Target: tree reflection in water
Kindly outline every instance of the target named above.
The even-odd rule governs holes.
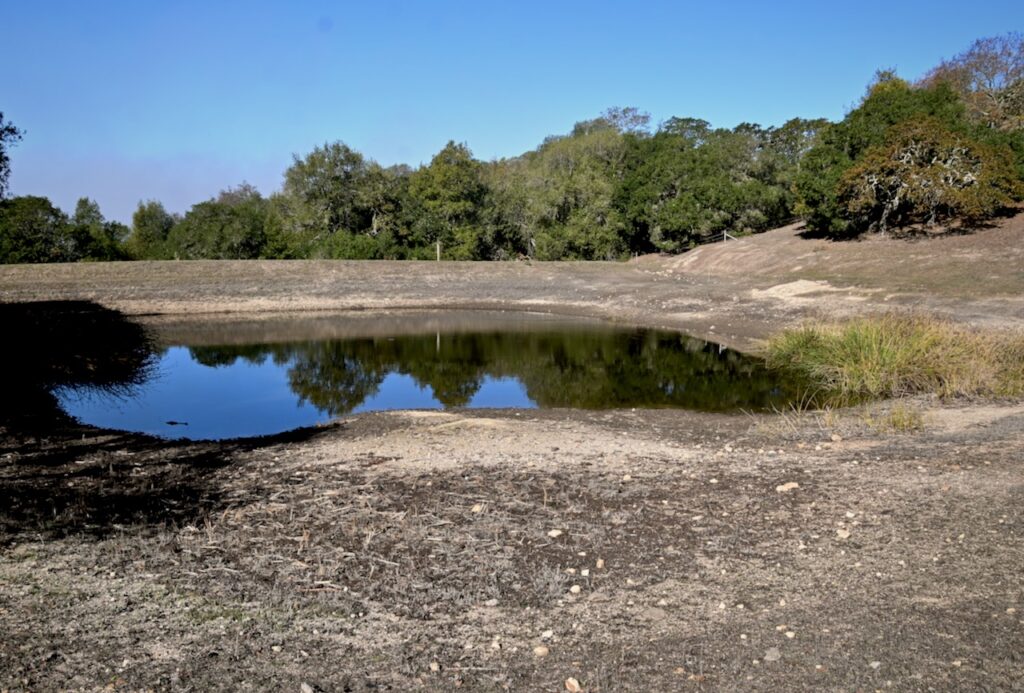
[[[607,408],[632,407],[673,407],[709,411],[761,410],[785,405],[797,395],[797,387],[778,373],[768,371],[758,359],[680,334],[653,330],[612,328],[439,334],[242,346],[193,347],[190,354],[198,363],[215,367],[233,364],[238,358],[260,364],[268,358],[288,369],[289,385],[302,402],[307,402],[333,416],[346,414],[377,393],[387,375],[394,373],[410,376],[420,387],[429,387],[444,407],[466,407],[488,378],[514,378],[524,385],[530,399],[540,407]]]

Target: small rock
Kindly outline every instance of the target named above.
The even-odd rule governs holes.
[[[783,484],[776,487],[776,492],[779,493],[788,493],[788,492],[799,488],[799,484],[796,482],[788,482]]]
[[[773,662],[781,660],[781,651],[775,647],[767,649],[764,655],[763,660],[767,662]]]
[[[713,478],[709,480],[710,485],[711,484],[717,484],[718,482],[717,478]]]
[[[657,603],[657,606],[662,607],[668,606],[668,604],[667,600],[663,599],[659,599]]]
[[[471,509],[471,512],[476,513],[481,513],[483,509],[483,505],[478,503],[479,504],[475,504]]]
[[[871,661],[869,665],[871,668],[876,670],[880,668],[881,664],[881,662],[877,661]]]
[[[604,569],[605,565],[605,563],[604,559],[600,558],[598,558],[595,564],[595,568],[598,570]]]
[[[622,476],[621,480],[624,482],[628,482],[632,480],[632,479],[631,475],[627,474]]]
[[[582,569],[579,574],[583,577],[588,577],[590,574],[590,570],[588,569]]]
[[[572,585],[569,590],[570,593],[575,595],[580,593],[581,589],[580,585]]]
[[[541,658],[548,656],[549,652],[550,652],[548,647],[540,645],[533,648],[533,653],[536,657]]]
[[[792,639],[795,638],[796,634],[794,631],[787,631],[786,633],[785,631],[785,635],[788,639]]]
[[[553,632],[554,631],[549,629],[542,632],[540,636],[542,640],[547,640],[552,638],[554,634]]]
[[[831,437],[831,441],[834,442],[841,442],[843,439],[841,435],[837,434],[832,434]]]
[[[547,534],[548,537],[552,538],[556,538],[562,535],[563,534],[562,530],[556,529],[551,529]]]
[[[303,682],[300,686],[301,693],[314,693],[314,689],[310,684]]]
[[[491,649],[496,651],[501,649],[501,645],[499,641],[498,640],[494,640],[491,644]]]
[[[1016,609],[1012,607],[1006,609],[1006,613],[1010,615],[1012,615],[1016,613]]]
[[[952,662],[952,665],[955,667],[961,667],[962,665],[962,661],[960,660],[956,660]]]
[[[853,511],[849,511],[845,513],[845,517],[848,519],[854,519],[856,515]]]
[[[850,538],[851,534],[848,530],[840,528],[836,530],[836,534],[839,539],[844,540]]]
[[[485,606],[490,607],[496,607],[499,603],[497,599],[492,598],[484,602]]]
[[[577,679],[570,677],[565,680],[565,689],[570,693],[579,693],[583,690]]]
[[[430,671],[436,673],[440,671],[440,665],[438,662],[434,661],[429,664],[429,667]]]

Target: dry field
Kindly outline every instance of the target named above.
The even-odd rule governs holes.
[[[330,426],[267,438],[213,443],[173,443],[65,424],[41,436],[0,430],[0,690],[411,690],[1015,690],[1024,679],[1024,406],[1019,402],[943,402],[921,399],[831,412],[725,416],[668,411],[507,411],[401,412],[348,417]],[[752,254],[770,235],[707,248],[681,258],[643,258],[628,264],[173,263],[0,268],[0,300],[88,298],[175,330],[215,324],[255,332],[278,329],[300,309],[386,311],[417,307],[529,309],[680,328],[742,347],[802,318],[897,309],[933,312],[978,325],[1024,325],[1023,216],[981,233],[916,243],[871,241],[840,246],[798,238],[792,228],[772,232],[781,251]],[[894,432],[896,407],[910,407],[920,419],[921,430]]]

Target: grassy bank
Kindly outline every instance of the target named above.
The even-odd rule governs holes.
[[[765,348],[769,366],[790,371],[808,384],[809,398],[816,404],[845,405],[860,401],[920,394],[933,394],[945,398],[962,396],[1015,397],[1024,395],[1024,334],[998,331],[977,331],[929,317],[886,315],[856,319],[832,324],[813,324],[782,332],[769,339]]]

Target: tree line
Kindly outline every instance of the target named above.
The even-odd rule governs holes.
[[[293,161],[284,174],[282,189],[267,197],[247,183],[223,191],[181,215],[169,213],[159,201],[141,201],[129,226],[105,220],[95,202],[82,198],[70,217],[41,196],[0,200],[0,262],[139,259],[260,258],[433,259],[439,244],[444,259],[495,260],[515,258],[603,260],[650,252],[678,253],[723,233],[757,233],[799,218],[813,231],[836,239],[936,224],[958,223],[970,226],[1005,211],[1024,199],[1024,38],[1019,33],[980,40],[912,84],[890,71],[879,71],[859,103],[841,121],[795,118],[776,128],[747,123],[725,130],[698,118],[674,117],[653,127],[649,116],[635,108],[612,108],[594,119],[578,122],[568,134],[547,137],[537,148],[520,156],[487,162],[476,159],[466,145],[451,141],[424,166],[383,166],[340,141],[325,143]],[[0,115],[0,198],[5,194],[9,166],[4,144],[14,144],[22,133]]]

